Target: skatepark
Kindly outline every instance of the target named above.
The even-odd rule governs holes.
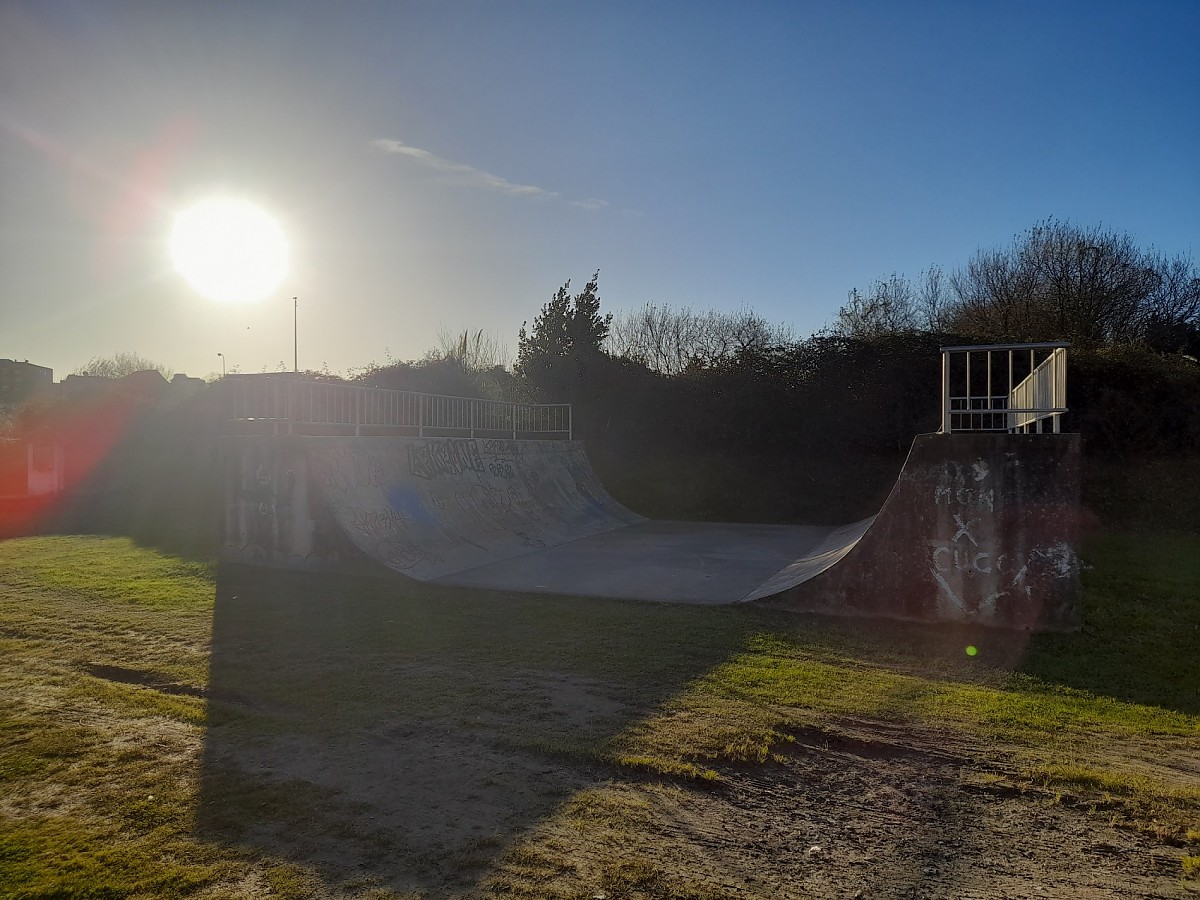
[[[706,604],[758,601],[838,614],[1059,630],[1078,626],[1079,436],[1058,432],[1065,409],[1066,351],[1062,344],[943,348],[942,431],[917,437],[887,499],[876,515],[856,522],[794,525],[651,521],[615,501],[604,488],[573,432],[570,406],[526,406],[257,376],[232,380],[231,435],[225,438],[225,561],[318,570],[388,570],[419,581],[484,589]]]

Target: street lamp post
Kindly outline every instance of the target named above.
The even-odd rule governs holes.
[[[218,351],[217,355],[222,359],[222,377],[224,378],[226,374],[226,361],[223,353]]]
[[[293,296],[294,308],[294,374],[298,374],[298,298]]]

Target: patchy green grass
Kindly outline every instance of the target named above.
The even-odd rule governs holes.
[[[763,762],[788,745],[796,728],[836,728],[847,717],[912,726],[953,730],[1005,750],[1034,781],[1050,789],[1071,789],[1095,796],[1121,794],[1127,824],[1179,837],[1200,820],[1200,790],[1155,772],[1156,741],[1172,737],[1200,755],[1200,665],[1200,539],[1188,537],[1105,537],[1093,541],[1086,557],[1094,562],[1086,580],[1086,626],[1080,634],[1024,636],[907,626],[856,627],[857,623],[811,622],[790,629],[782,622],[747,637],[742,648],[613,740],[618,761],[671,776],[714,778],[713,762]],[[974,642],[989,652],[969,658],[959,649]]]
[[[606,783],[574,790],[558,801],[529,800],[525,830],[551,816],[562,834],[588,834],[591,878],[606,895],[720,900],[730,889],[626,849],[654,838],[646,797],[669,809],[675,792],[718,783],[786,754],[800,732],[835,733],[850,719],[957,734],[1029,785],[1194,848],[1200,841],[1200,793],[1157,757],[1167,745],[1184,757],[1200,749],[1200,538],[1101,536],[1087,550],[1085,629],[1076,635],[1006,635],[971,630],[824,620],[749,607],[695,607],[456,592],[383,581],[261,572],[224,573],[112,538],[36,538],[0,544],[0,897],[238,896],[253,893],[303,897],[329,892],[383,898],[429,892],[433,872],[456,871],[491,895],[579,897],[579,876],[570,841],[473,831],[465,824],[447,856],[427,849],[399,859],[398,822],[424,816],[438,826],[470,815],[470,793],[459,807],[420,806],[404,820],[386,819],[377,794],[495,750],[605,774]],[[389,767],[410,733],[433,748]],[[347,778],[359,767],[380,779],[378,789],[351,790]],[[1189,878],[1197,873],[1194,853],[1181,864]]]
[[[1184,877],[1188,879],[1200,880],[1200,854],[1193,856],[1184,856],[1181,862]]]
[[[0,567],[5,585],[10,589],[30,588],[94,600],[108,607],[115,603],[127,603],[159,608],[187,608],[212,609],[214,565],[187,561],[143,548],[126,538],[82,537],[38,537],[0,543]]]
[[[1033,640],[1022,670],[1044,681],[1076,687],[1101,695],[1200,715],[1200,667],[1195,663],[1200,649],[1200,537],[1174,534],[1097,535],[1088,541],[1084,558],[1090,564],[1084,575],[1085,599],[1083,631],[1073,635],[1038,635]]]

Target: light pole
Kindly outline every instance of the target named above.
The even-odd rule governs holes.
[[[298,374],[298,298],[293,296],[294,308],[294,374]]]
[[[226,375],[226,361],[224,356],[222,352],[218,352],[217,354],[222,360],[222,377],[224,378]]]

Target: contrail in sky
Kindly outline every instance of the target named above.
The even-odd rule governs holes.
[[[561,197],[560,193],[532,185],[519,184],[469,165],[442,158],[428,151],[391,139],[379,139],[371,142],[371,147],[384,153],[403,156],[450,177],[454,182],[467,186],[476,187],[512,196],[546,199],[556,199]],[[593,204],[603,201],[585,201]]]

